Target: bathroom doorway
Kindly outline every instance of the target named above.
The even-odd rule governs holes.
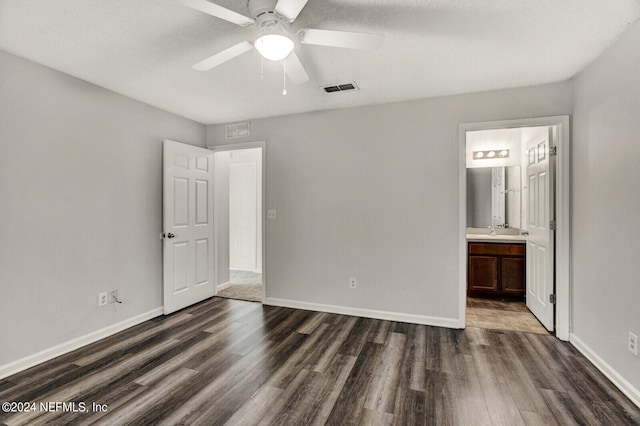
[[[466,124],[460,125],[461,169],[460,213],[461,253],[460,316],[467,326],[545,333],[550,330],[563,340],[568,339],[568,125],[568,117],[549,118]]]

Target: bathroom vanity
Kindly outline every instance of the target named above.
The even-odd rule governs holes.
[[[524,299],[525,295],[526,275],[526,238],[519,235],[501,235],[467,234],[468,254],[468,285],[467,292],[468,296],[478,297]]]
[[[526,295],[526,237],[522,235],[522,190],[521,180],[522,168],[518,165],[507,166],[505,161],[505,166],[467,168],[467,211],[468,277],[467,295],[474,297],[503,299],[524,300]]]

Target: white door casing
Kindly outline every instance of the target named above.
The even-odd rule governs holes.
[[[528,206],[527,211],[527,227],[529,234],[527,240],[526,265],[526,304],[531,311],[549,331],[554,331],[554,306],[549,297],[554,293],[554,231],[550,223],[554,218],[554,170],[550,156],[550,149],[552,138],[552,128],[541,128],[526,145],[526,165]]]
[[[238,163],[231,163],[229,167],[229,216],[230,226],[229,230],[230,258],[230,269],[249,271],[255,271],[257,267],[257,195],[256,164],[252,162],[242,162]]]
[[[206,149],[169,140],[163,142],[163,302],[165,315],[176,311],[214,295],[215,291],[214,275],[213,214],[213,152]]]

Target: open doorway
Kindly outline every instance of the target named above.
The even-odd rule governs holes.
[[[549,127],[533,128],[510,128],[469,131],[466,135],[467,217],[466,231],[468,252],[466,326],[474,327],[540,333],[548,333],[540,320],[541,312],[533,312],[529,305],[539,298],[543,300],[553,291],[553,284],[544,279],[541,283],[533,281],[542,276],[534,270],[539,267],[530,257],[535,251],[528,250],[529,225],[537,223],[534,217],[529,219],[530,209],[526,208],[530,197],[527,176],[527,145],[532,141],[549,140]],[[543,302],[543,308],[553,309],[552,305]],[[548,294],[538,296],[538,287]],[[547,327],[553,330],[553,317]],[[540,208],[533,211],[535,217]],[[543,207],[550,208],[549,202]],[[545,214],[553,217],[553,212]]]
[[[263,165],[264,147],[263,142],[214,147],[214,191],[216,211],[214,217],[216,232],[216,262],[218,272],[216,290],[216,296],[255,302],[263,302],[265,293],[264,264],[264,225],[263,221],[264,171]]]
[[[464,124],[460,126],[461,156],[461,269],[461,325],[544,333],[549,330],[565,341],[568,337],[568,140],[568,116],[500,122]]]

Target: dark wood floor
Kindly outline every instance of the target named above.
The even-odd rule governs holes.
[[[570,346],[549,335],[479,329],[456,330],[265,306],[256,303],[214,298],[169,316],[157,318],[108,338],[0,381],[0,401],[85,402],[88,412],[36,412],[0,414],[0,424],[17,425],[61,424],[148,425],[156,424],[231,425],[380,424],[417,425],[552,425],[557,424],[640,425],[640,411],[585,359]],[[108,406],[107,412],[92,412],[93,402]]]

